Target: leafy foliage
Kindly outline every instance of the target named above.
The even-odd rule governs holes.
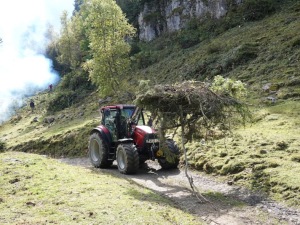
[[[128,19],[128,21],[136,27],[137,27],[137,19],[140,12],[140,10],[142,6],[142,1],[140,0],[116,0],[116,2],[120,7],[125,14]]]
[[[0,152],[4,152],[4,151],[6,147],[6,143],[0,140]]]
[[[258,20],[263,18],[267,15],[274,12],[276,10],[275,3],[278,1],[272,0],[247,0],[245,1],[244,1],[241,7],[241,11],[243,15],[245,20],[250,21]]]
[[[66,108],[71,106],[72,105],[76,102],[76,100],[78,101],[77,97],[78,93],[75,91],[69,90],[65,90],[58,93],[57,94],[53,100],[49,101],[49,105],[47,109],[48,112],[54,112],[59,111]]]
[[[62,91],[53,100],[48,109],[57,110],[65,108],[78,101],[82,94],[76,92],[83,89],[92,90],[97,86],[102,94],[116,93],[122,86],[130,65],[129,57],[130,47],[128,43],[135,31],[131,25],[129,25],[119,6],[112,0],[101,1],[99,0],[75,0],[75,10],[70,19],[66,11],[62,13],[61,20],[61,29],[60,36],[56,35],[51,41],[48,47],[47,52],[48,57],[53,60],[55,68],[63,77],[61,84],[57,90]]]
[[[215,93],[229,95],[234,97],[238,99],[244,98],[246,96],[247,92],[245,85],[245,84],[240,81],[234,81],[231,79],[222,77],[222,76],[219,75],[215,77],[213,82],[211,86],[211,91],[212,89]]]
[[[87,2],[82,7],[81,11],[82,14],[86,15],[84,24],[88,29],[88,35],[90,43],[92,58],[84,63],[84,68],[89,71],[92,82],[99,86],[101,94],[108,94],[119,90],[121,84],[120,80],[124,78],[130,65],[128,56],[130,49],[130,45],[124,40],[134,34],[134,30],[132,26],[128,24],[128,23],[120,8],[116,5],[114,1],[108,0],[104,1],[92,0]]]
[[[59,88],[62,90],[66,90],[66,89],[74,91],[82,89],[89,90],[89,89],[93,89],[93,86],[90,81],[89,81],[87,72],[82,69],[78,69],[78,70],[70,72],[63,77],[59,85]]]

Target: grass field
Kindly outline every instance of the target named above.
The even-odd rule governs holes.
[[[195,169],[218,176],[222,179],[257,190],[263,191],[267,196],[293,206],[300,206],[300,142],[299,138],[300,112],[300,73],[300,5],[298,1],[288,1],[281,10],[259,21],[243,23],[223,33],[190,48],[184,49],[178,49],[176,45],[163,45],[171,40],[166,37],[159,38],[148,44],[155,62],[146,68],[137,71],[135,81],[152,78],[152,84],[180,81],[188,79],[205,80],[217,75],[241,80],[247,84],[249,91],[247,101],[253,115],[253,121],[244,127],[233,127],[232,133],[214,140],[206,140],[204,145],[199,139],[187,144],[189,163]],[[99,123],[98,102],[99,97],[96,92],[87,97],[83,101],[61,111],[49,115],[46,111],[48,102],[57,95],[55,91],[51,94],[43,92],[34,97],[37,109],[33,114],[27,106],[19,110],[13,118],[0,126],[0,141],[6,145],[5,150],[21,151],[57,157],[72,157],[86,155],[88,139],[90,130]],[[266,91],[262,88],[269,83],[271,88]],[[268,100],[268,96],[277,99],[274,103]],[[45,122],[45,118],[54,118],[53,122]]]
[[[203,223],[191,215],[180,210],[170,201],[155,193],[147,189],[141,187],[123,178],[119,178],[97,171],[66,165],[55,160],[44,156],[14,152],[0,153],[0,224],[72,224],[201,224]]]

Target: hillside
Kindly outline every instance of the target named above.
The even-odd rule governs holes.
[[[216,75],[220,75],[243,81],[248,85],[249,91],[247,101],[253,114],[253,121],[248,123],[245,127],[233,127],[232,133],[225,136],[217,136],[212,140],[195,140],[187,145],[189,161],[191,168],[213,175],[226,182],[243,185],[252,189],[261,191],[271,198],[299,208],[300,202],[300,142],[299,138],[300,130],[300,73],[300,4],[296,1],[291,1],[282,6],[281,10],[259,21],[244,22],[219,34],[215,34],[197,44],[187,48],[179,47],[177,40],[180,33],[161,37],[148,43],[139,43],[140,52],[133,55],[132,59],[137,67],[131,80],[133,88],[137,85],[137,81],[143,79],[149,79],[154,83],[166,83],[188,79],[205,80],[210,80]],[[53,157],[65,157],[86,156],[89,131],[99,123],[98,102],[100,97],[97,92],[92,92],[79,102],[61,111],[51,113],[47,112],[49,102],[61,94],[55,89],[53,93],[44,92],[32,97],[36,103],[36,109],[33,113],[27,106],[19,110],[16,115],[0,127],[0,139],[6,146],[5,151],[19,151],[36,153]],[[113,96],[109,104],[120,101],[121,96]]]
[[[93,170],[70,166],[49,158],[32,154],[16,153],[2,153],[0,156],[0,171],[1,175],[0,180],[0,207],[1,211],[0,220],[1,224],[73,224],[183,224],[205,224],[193,216],[180,210],[174,203],[154,192],[137,185],[128,180],[119,178],[110,174],[93,171]]]

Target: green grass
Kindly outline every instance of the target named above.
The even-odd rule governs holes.
[[[149,58],[158,57],[155,63],[145,69],[137,71],[139,78],[149,79],[153,78],[153,83],[160,82],[181,81],[187,79],[194,79],[199,80],[212,79],[213,76],[218,75],[239,79],[248,83],[251,87],[260,89],[265,82],[270,82],[281,85],[281,91],[288,89],[285,84],[299,76],[299,66],[300,50],[297,37],[300,37],[299,20],[300,12],[293,7],[298,4],[293,2],[288,4],[276,13],[260,21],[243,23],[215,37],[203,41],[197,45],[187,49],[178,49],[178,46],[170,44],[164,47],[153,50],[153,55],[149,55]],[[161,45],[159,43],[169,44],[165,39],[173,39],[168,37],[161,37],[156,40],[151,42],[149,46],[153,47]],[[297,94],[300,90],[292,90]],[[168,54],[164,53],[168,50]]]
[[[137,74],[139,79],[152,79],[153,84],[161,83],[180,82],[188,79],[203,80],[211,80],[215,75],[220,75],[245,82],[248,86],[249,94],[246,101],[250,106],[253,116],[253,123],[249,123],[244,127],[233,127],[232,133],[223,138],[217,137],[212,142],[211,137],[204,137],[207,144],[203,146],[197,139],[187,144],[189,163],[193,168],[203,171],[209,174],[220,175],[222,179],[233,180],[236,184],[243,185],[255,190],[262,191],[270,197],[277,200],[282,201],[289,205],[300,206],[300,198],[299,194],[300,186],[299,164],[300,144],[299,138],[300,112],[300,105],[299,101],[300,93],[299,81],[300,61],[300,6],[298,1],[286,1],[277,12],[259,21],[249,22],[242,22],[238,25],[224,32],[207,39],[200,40],[198,44],[190,48],[182,49],[174,42],[178,36],[167,35],[152,41],[149,45],[153,50],[153,54],[148,56],[152,61],[148,67],[138,70]],[[263,91],[263,86],[270,82],[272,87],[270,91]],[[270,96],[276,96],[276,104],[266,99]],[[144,43],[143,49],[149,52]]]
[[[0,219],[0,224],[111,224],[203,224],[198,220],[189,214],[178,209],[172,202],[153,192],[136,185],[125,179],[87,169],[70,166],[49,158],[32,154],[27,154],[15,152],[0,153],[0,208],[1,212]]]
[[[135,68],[143,68],[136,71],[136,78],[131,78],[133,83],[129,90],[134,89],[138,80],[143,79],[152,79],[152,84],[174,82],[189,79],[203,80],[210,79],[217,75],[241,80],[248,84],[249,94],[247,101],[251,106],[253,114],[253,123],[249,123],[244,127],[234,127],[233,132],[224,138],[219,137],[214,140],[206,140],[206,144],[202,145],[198,140],[187,144],[189,163],[192,167],[210,174],[218,175],[224,180],[232,180],[237,184],[246,186],[252,189],[263,191],[272,198],[286,203],[290,205],[299,206],[300,176],[299,170],[300,152],[299,130],[300,120],[299,86],[300,56],[300,4],[296,1],[288,1],[279,11],[259,21],[253,22],[245,22],[210,39],[201,40],[200,44],[184,49],[173,43],[176,38],[169,35],[159,38],[149,43],[143,43],[141,56],[133,56],[140,60],[146,60],[145,65],[139,64]],[[32,114],[27,106],[17,112],[18,116],[0,126],[0,142],[2,147],[1,151],[10,150],[32,152],[55,157],[70,157],[86,155],[89,131],[99,123],[98,104],[98,96],[96,92],[87,97],[83,101],[61,111],[48,115],[46,111],[51,100],[55,98],[56,90],[51,94],[42,93],[34,97],[36,104],[36,111]],[[270,82],[276,91],[277,102],[274,104],[265,99],[273,93],[263,91],[261,87]],[[55,117],[54,123],[48,125],[42,121],[49,116]],[[32,122],[36,116],[40,122]]]
[[[300,198],[299,194],[300,186],[300,165],[299,160],[300,146],[299,135],[300,131],[299,126],[300,118],[298,113],[300,109],[300,103],[297,101],[286,101],[273,106],[265,107],[255,112],[254,116],[256,121],[245,126],[235,130],[232,134],[218,140],[208,141],[204,146],[195,142],[191,143],[187,145],[190,162],[191,166],[199,170],[219,175],[228,180],[232,180],[237,184],[243,185],[255,190],[262,191],[270,197],[277,200],[282,201],[289,205],[300,206]]]
[[[28,107],[21,108],[15,117],[8,121],[0,127],[1,139],[6,145],[8,150],[12,150],[37,153],[47,155],[54,157],[71,156],[82,156],[87,154],[87,144],[89,133],[95,126],[99,124],[99,116],[97,101],[97,95],[93,93],[82,102],[66,109],[49,115],[45,110],[48,106],[49,101],[54,97],[55,93],[53,95],[41,93],[35,97],[36,110],[32,113]],[[50,124],[43,121],[49,117],[54,117],[54,122]],[[33,122],[34,118],[38,118],[38,122]]]

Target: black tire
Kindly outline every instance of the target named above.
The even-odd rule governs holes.
[[[108,147],[101,138],[99,134],[100,133],[94,133],[90,136],[89,143],[89,158],[94,167],[99,168],[107,168],[111,166],[113,162],[112,160],[108,160]]]
[[[171,153],[172,155],[173,153],[173,161],[171,162],[167,161],[166,157],[158,158],[158,161],[162,169],[173,169],[177,168],[179,163],[179,159],[180,151],[175,141],[171,139],[169,139],[165,141]]]
[[[125,174],[132,174],[136,173],[139,167],[139,156],[137,150],[133,144],[120,144],[117,148],[116,156],[118,168],[119,172]]]

